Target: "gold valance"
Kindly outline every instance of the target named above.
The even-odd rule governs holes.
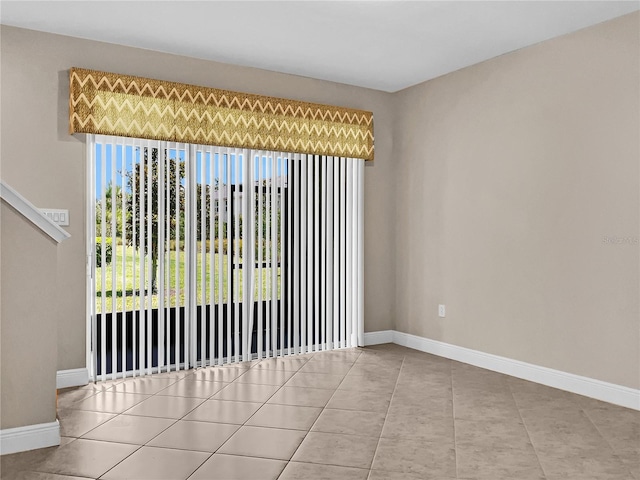
[[[371,112],[256,95],[76,68],[70,70],[70,133],[90,133],[230,147],[351,157],[372,160],[374,155],[373,128],[373,116]]]

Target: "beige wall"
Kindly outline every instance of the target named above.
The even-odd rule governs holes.
[[[640,67],[639,17],[636,13],[488,61],[399,92],[395,98],[399,114],[394,134],[394,161],[397,166],[397,251],[395,328],[404,332],[634,388],[640,388],[639,232],[640,200]],[[604,237],[630,237],[630,243],[607,244]],[[437,318],[438,303],[447,304],[447,318]]]
[[[38,206],[70,209],[70,239],[59,246],[55,308],[49,310],[58,318],[58,370],[85,366],[84,234],[85,198],[85,158],[83,142],[67,134],[67,70],[73,65],[228,89],[373,110],[375,119],[376,161],[367,165],[365,201],[365,331],[375,331],[389,328],[627,386],[640,388],[639,245],[603,243],[603,237],[639,237],[639,61],[638,14],[634,14],[479,64],[392,95],[356,87],[1,26],[1,177]],[[18,267],[3,258],[2,278],[13,278]],[[38,255],[36,244],[21,245],[25,255]],[[437,318],[437,304],[447,304],[447,319]],[[33,347],[48,349],[52,344],[43,336]]]
[[[0,429],[4,429],[33,424],[53,422],[56,417],[56,373],[57,343],[50,340],[57,335],[57,319],[55,315],[55,284],[47,288],[47,281],[56,278],[57,244],[3,201],[0,201],[0,252],[2,296],[0,300]]]
[[[2,178],[37,206],[70,209],[70,239],[59,246],[60,260],[57,275],[59,369],[85,367],[85,189],[86,179],[84,143],[68,134],[68,68],[77,66],[260,94],[324,103],[373,111],[375,122],[376,160],[368,163],[365,176],[365,328],[368,332],[391,328],[393,307],[394,235],[387,222],[393,215],[391,135],[392,125],[392,96],[386,93],[322,81],[142,50],[1,26],[1,52]]]

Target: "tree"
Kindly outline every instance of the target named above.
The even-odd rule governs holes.
[[[157,293],[157,273],[159,246],[159,220],[164,224],[166,230],[168,216],[168,230],[164,235],[171,240],[176,238],[176,231],[184,229],[175,221],[179,211],[184,219],[185,192],[182,180],[185,176],[185,166],[184,162],[174,158],[167,159],[167,151],[162,152],[162,165],[158,160],[159,153],[157,148],[144,148],[141,162],[135,165],[133,171],[126,174],[129,194],[126,200],[127,217],[126,228],[126,243],[138,248],[142,242],[145,255],[151,255],[152,264],[151,285],[152,293]],[[164,171],[163,192],[159,192],[161,167]],[[160,205],[164,206],[164,217],[159,219]],[[149,253],[149,232],[151,232],[151,250]],[[151,163],[147,160],[151,152]],[[149,231],[149,221],[152,227]],[[137,240],[134,245],[134,235]]]
[[[219,179],[214,179],[214,186],[200,183],[196,184],[196,236],[196,240],[201,240],[203,232],[205,240],[214,240],[218,237],[219,217],[215,211],[218,200],[217,193],[219,183]],[[210,236],[210,222],[213,218],[213,239]],[[222,232],[223,238],[226,234],[226,224],[223,223]],[[211,211],[211,196],[213,193],[213,202],[214,212]],[[202,210],[202,196],[204,193],[204,213]],[[204,226],[204,232],[201,230]]]
[[[282,191],[274,186],[272,193],[273,199],[271,204],[267,188],[274,181],[266,179],[256,185],[256,189],[255,210],[256,214],[255,223],[255,252],[256,261],[258,258],[258,239],[262,238],[262,257],[265,262],[272,257],[272,245],[269,241],[272,227],[272,216],[276,215],[276,240],[277,258],[272,260],[275,264],[280,261],[281,247],[281,215],[284,203]],[[259,196],[262,196],[262,224],[260,224],[258,215],[259,207]]]
[[[112,237],[112,204],[114,195],[115,193],[115,210],[116,214],[115,219],[115,228],[116,226],[115,237],[122,237],[122,204],[123,192],[121,186],[115,185],[115,190],[113,183],[109,183],[105,190],[105,237]],[[102,198],[100,197],[96,203],[96,234],[101,236],[102,230]]]

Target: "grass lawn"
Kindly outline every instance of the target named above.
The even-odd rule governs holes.
[[[96,313],[129,310],[140,309],[140,252],[130,247],[118,245],[113,248],[112,262],[104,267],[105,280],[103,292],[102,281],[103,268],[96,268]],[[229,296],[228,255],[215,253],[211,256],[208,252],[203,256],[199,247],[196,256],[197,263],[196,278],[196,305],[218,303],[221,285],[223,302],[227,301]],[[165,306],[185,306],[185,252],[178,252],[174,250],[165,255],[165,275],[164,288],[161,292],[160,269],[158,265],[157,293],[151,296],[152,308],[159,307],[160,294],[164,294]],[[261,269],[263,274],[262,289],[262,298],[269,298],[269,287],[271,283],[271,268],[255,269],[255,281],[254,299],[258,294],[258,276]],[[238,285],[238,299],[242,300],[242,268],[232,270],[231,280]],[[142,288],[143,292],[150,286],[147,270],[145,272],[145,287]],[[211,275],[213,275],[213,299],[211,288]],[[222,275],[220,275],[219,263],[222,259]],[[280,279],[280,268],[277,268],[278,283]],[[113,288],[113,277],[115,269],[115,288]],[[123,276],[123,258],[125,265]],[[176,279],[176,270],[180,273]],[[280,295],[280,288],[278,284],[278,295]],[[204,282],[201,281],[204,273]]]

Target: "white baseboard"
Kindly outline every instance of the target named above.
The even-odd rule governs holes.
[[[381,343],[393,343],[421,351],[504,374],[541,384],[640,411],[640,390],[610,383],[561,371],[470,349],[434,340],[401,332],[387,330],[385,331],[365,333],[365,345],[373,345]],[[382,341],[392,337],[389,341]]]
[[[0,455],[15,453],[47,447],[56,446],[60,444],[60,427],[57,419],[53,422],[26,426],[0,430]]]
[[[365,332],[364,337],[364,342],[365,346],[375,345],[389,343],[393,343],[393,337],[395,332],[392,330],[384,330],[386,331]]]
[[[56,389],[71,387],[87,385],[89,381],[88,368],[76,368],[78,369],[73,369],[57,371],[56,382]]]

